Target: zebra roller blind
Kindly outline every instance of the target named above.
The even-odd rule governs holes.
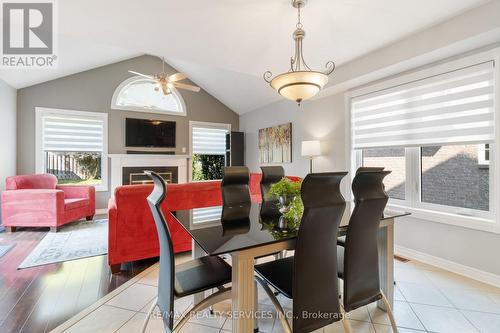
[[[211,127],[204,127],[192,126],[192,146],[193,154],[210,155],[225,155],[226,151],[226,134],[229,133],[227,129]]]
[[[445,73],[379,91],[351,99],[352,131],[353,149],[399,146],[413,146],[436,145],[482,142],[490,142],[494,140],[494,114],[495,96],[494,61],[476,65]]]
[[[88,152],[102,152],[104,141],[104,118],[100,114],[86,116],[66,114],[49,114],[43,115],[42,121],[42,129],[43,151]]]

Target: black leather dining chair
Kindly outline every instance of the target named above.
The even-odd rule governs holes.
[[[385,168],[383,167],[360,167],[356,170],[356,174],[354,180],[353,178],[353,183],[356,179],[357,175],[361,174],[359,173],[370,172],[379,172],[384,171]],[[346,236],[339,236],[337,241],[337,245],[344,246],[345,246],[345,242]]]
[[[251,204],[251,199],[249,187],[249,171],[247,167],[225,167],[224,169],[222,183],[221,187],[222,193],[223,204],[226,206],[231,206],[247,204]]]
[[[261,166],[262,176],[260,184],[261,194],[262,198],[262,202],[272,201],[277,203],[277,199],[270,196],[269,191],[271,187],[274,183],[278,182],[285,176],[283,166]]]
[[[254,266],[257,273],[256,279],[262,286],[280,314],[280,320],[286,332],[310,332],[321,328],[341,319],[347,331],[349,323],[343,317],[340,305],[337,278],[337,268],[336,237],[346,203],[340,191],[340,184],[346,172],[336,173],[319,173],[307,175],[302,184],[301,195],[304,205],[304,211],[298,232],[294,256]],[[288,298],[293,299],[293,322],[291,328],[285,317],[283,309],[271,290],[270,286]],[[304,315],[304,313],[311,314],[325,314],[321,317]]]
[[[144,333],[152,313],[157,305],[161,312],[164,326],[166,332],[178,332],[189,319],[190,314],[200,311],[224,300],[231,298],[231,289],[223,286],[231,281],[231,266],[217,256],[205,256],[179,265],[175,265],[172,240],[161,206],[167,195],[167,186],[164,180],[157,174],[151,171],[144,171],[154,181],[154,187],[152,192],[147,198],[154,220],[158,235],[160,247],[159,277],[158,286],[158,296],[149,310],[143,325],[142,332]],[[215,288],[219,290],[197,304],[183,316],[174,328],[173,324],[174,314],[174,298],[180,298],[208,290]]]
[[[384,171],[385,167],[359,167],[356,171],[356,175],[363,172],[377,172]]]
[[[380,220],[389,198],[384,189],[383,180],[391,171],[360,172],[355,178],[352,185],[352,189],[354,196],[355,206],[350,218],[344,247],[337,246],[339,278],[343,279],[343,304],[345,311],[349,312],[363,306],[379,300],[383,301],[386,307],[394,333],[397,329],[392,311],[388,300],[380,289],[378,247],[378,236]]]

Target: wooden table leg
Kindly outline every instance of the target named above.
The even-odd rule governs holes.
[[[244,251],[232,253],[232,313],[233,317],[232,328],[232,332],[239,333],[249,333],[254,332],[255,322],[255,307],[256,309],[255,298],[254,267],[254,257]]]
[[[394,289],[394,220],[392,220],[388,225],[379,229],[378,251],[379,257],[379,261],[380,283],[382,292],[386,295],[390,305],[393,309]],[[380,300],[377,305],[381,309],[385,310],[385,304]]]
[[[193,240],[192,243],[192,258],[194,259],[199,258],[206,255],[205,251]],[[205,294],[204,292],[200,292],[200,293],[195,294],[193,298],[194,302],[194,304],[196,304],[200,302],[205,298]]]

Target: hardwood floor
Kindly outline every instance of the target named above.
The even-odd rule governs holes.
[[[48,332],[121,285],[151,265],[155,263],[155,259],[128,264],[125,271],[117,275],[112,275],[107,264],[107,256],[100,256],[20,270],[16,268],[45,235],[49,229],[21,229],[14,233],[0,233],[0,244],[16,244],[13,248],[0,259],[0,332],[5,333],[24,332],[29,333],[34,332],[38,333]]]

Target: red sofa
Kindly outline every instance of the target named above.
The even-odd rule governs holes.
[[[90,221],[95,213],[95,188],[92,186],[74,186],[68,185],[58,186],[56,176],[49,174],[36,174],[32,175],[23,175],[8,177],[6,180],[6,190],[2,192],[2,224],[6,227],[8,231],[15,231],[15,227],[50,227],[52,231],[57,231],[57,228],[70,222],[85,218]]]
[[[146,198],[151,192],[154,185],[125,185],[116,188],[114,197],[109,200],[108,209],[109,223],[108,262],[113,273],[118,272],[122,263],[159,256],[159,244],[153,219]],[[172,236],[174,252],[177,253],[191,250],[192,240],[190,236],[169,212],[173,211],[222,205],[221,181],[208,181],[206,182],[196,182],[181,184],[169,184],[167,197],[162,206]],[[260,184],[261,174],[251,174],[249,183],[252,201],[260,203],[261,197]],[[300,179],[295,176],[290,179]]]

